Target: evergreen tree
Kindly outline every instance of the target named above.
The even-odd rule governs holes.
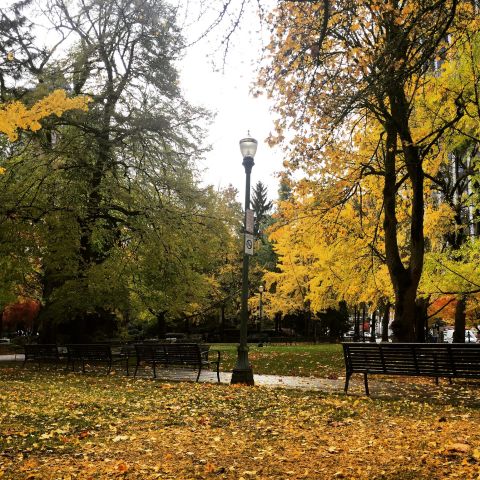
[[[269,217],[268,213],[272,208],[273,204],[272,201],[268,201],[267,191],[267,187],[259,180],[253,188],[251,204],[255,214],[255,224],[254,231],[255,235],[260,236],[263,232],[266,223]]]

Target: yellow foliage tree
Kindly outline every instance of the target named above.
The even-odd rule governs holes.
[[[58,89],[53,92],[44,98],[38,101],[30,108],[26,107],[23,103],[17,101],[2,105],[0,105],[0,133],[6,134],[10,141],[15,141],[18,137],[18,130],[27,130],[36,131],[41,128],[40,120],[53,114],[60,116],[66,111],[78,109],[86,112],[89,98],[84,96],[80,96],[72,98],[68,98],[64,90]]]
[[[361,280],[366,278],[350,268],[366,249],[373,253],[369,258],[382,259],[387,268],[395,298],[395,321],[392,327],[398,340],[412,341],[420,331],[416,300],[423,267],[425,250],[430,245],[426,241],[425,230],[432,232],[445,216],[434,203],[428,205],[430,190],[425,178],[437,167],[438,144],[446,132],[459,125],[467,110],[463,89],[455,96],[437,84],[433,65],[436,55],[453,56],[465,37],[463,31],[475,32],[478,27],[470,2],[373,0],[353,2],[324,0],[311,2],[282,2],[270,20],[275,29],[270,47],[271,61],[261,74],[260,86],[274,97],[279,118],[273,143],[286,143],[289,156],[284,165],[292,171],[303,171],[309,179],[296,188],[301,198],[312,198],[304,215],[315,214],[325,225],[314,227],[325,234],[315,245],[330,249],[314,257],[327,258],[337,248],[336,263],[342,262],[347,284],[353,277]],[[434,109],[422,111],[429,117],[427,122],[418,107],[421,99],[432,95]],[[431,210],[432,220],[424,225],[425,211]],[[368,285],[359,281],[356,288],[363,294],[362,285]],[[343,259],[355,260],[348,266]]]

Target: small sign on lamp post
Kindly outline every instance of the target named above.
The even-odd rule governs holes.
[[[253,255],[253,247],[254,239],[253,234],[247,233],[245,235],[245,254],[249,255]]]

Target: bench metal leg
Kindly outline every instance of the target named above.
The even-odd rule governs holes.
[[[368,379],[367,372],[364,372],[364,380],[366,396],[369,396],[369,394]]]
[[[344,393],[347,394],[348,392],[349,381],[352,374],[347,372],[346,374],[344,390]]]
[[[218,362],[217,364],[217,380],[219,384],[220,382],[220,380],[219,367],[220,366]]]
[[[196,382],[200,381],[199,380],[202,368],[202,367],[200,363],[198,373],[197,375]]]

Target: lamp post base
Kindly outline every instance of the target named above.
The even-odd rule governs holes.
[[[250,386],[254,385],[253,369],[250,367],[246,368],[239,369],[234,367],[231,379],[231,384],[242,384]]]
[[[248,353],[249,349],[248,345],[243,341],[241,341],[237,348],[237,360],[232,373],[231,384],[242,384],[250,386],[254,385],[253,371],[248,359]],[[244,324],[246,325],[246,321]]]

